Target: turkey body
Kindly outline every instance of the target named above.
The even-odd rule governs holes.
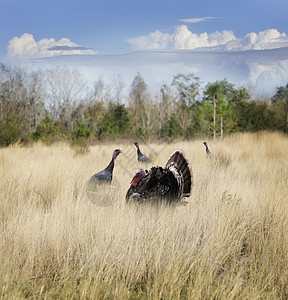
[[[135,175],[131,182],[131,185],[126,194],[126,203],[136,202],[137,203],[160,203],[171,204],[180,202],[185,197],[190,197],[193,184],[193,176],[191,167],[183,151],[177,150],[169,158],[164,168],[160,167],[152,167],[148,172],[141,169],[137,170]]]
[[[92,183],[99,184],[103,183],[103,184],[107,183],[111,183],[112,181],[112,173],[107,169],[105,169],[91,176],[89,180],[88,179],[88,184],[94,184]]]

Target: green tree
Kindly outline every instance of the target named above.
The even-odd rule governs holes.
[[[84,113],[85,123],[86,123],[90,126],[88,127],[94,128],[94,130],[97,136],[100,134],[100,128],[103,121],[104,120],[106,111],[105,106],[103,101],[94,101],[94,102],[87,106],[87,107]]]
[[[203,93],[206,100],[210,101],[213,105],[213,137],[216,138],[216,132],[219,127],[221,139],[223,137],[224,133],[224,129],[226,126],[226,131],[231,132],[235,124],[235,121],[233,117],[233,110],[235,103],[239,102],[248,97],[249,97],[247,90],[243,87],[235,89],[233,84],[229,83],[226,79],[212,83],[208,83],[205,88]],[[217,125],[217,116],[220,122]]]
[[[126,134],[130,133],[131,129],[131,120],[128,111],[123,104],[119,104],[111,103],[110,101],[108,108],[108,109],[102,122],[100,126],[100,130],[99,134],[107,133],[110,135],[114,136],[118,136],[120,137],[125,135]]]
[[[207,99],[212,101],[213,105],[213,134],[214,140],[216,137],[216,126],[217,102],[219,107],[218,109],[220,114],[220,121],[221,139],[223,136],[223,104],[225,96],[226,93],[231,89],[231,85],[225,80],[221,80],[223,81],[217,81],[214,83],[208,83],[205,88],[204,93],[207,97]]]
[[[237,130],[242,132],[249,131],[255,132],[256,131],[273,129],[275,125],[273,112],[269,108],[269,107],[266,103],[254,101],[249,102],[245,101],[241,101],[236,104],[237,116]]]
[[[192,106],[190,109],[193,111],[193,117],[190,122],[186,130],[185,138],[191,138],[206,132],[205,131],[204,110],[201,102],[197,101]]]
[[[272,98],[272,104],[276,114],[279,124],[279,129],[287,133],[288,131],[288,84],[287,82],[286,86],[281,86],[277,88],[277,92],[276,93]]]
[[[179,137],[183,136],[183,130],[178,117],[177,114],[173,113],[165,125],[162,130],[162,137],[166,138],[166,137],[170,138]]]

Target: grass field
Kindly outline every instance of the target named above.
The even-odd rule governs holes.
[[[26,149],[16,146],[0,150],[0,228],[1,232],[0,247],[1,266],[0,281],[0,299],[222,299],[288,299],[288,137],[277,133],[239,134],[220,141],[208,141],[211,150],[217,157],[213,160],[207,160],[202,140],[169,144],[140,144],[143,153],[154,160],[154,164],[163,166],[171,153],[178,148],[184,150],[190,161],[194,175],[194,189],[187,205],[175,208],[125,207],[125,195],[134,172],[139,166],[136,160],[136,149],[132,142],[93,146],[87,155],[75,155],[75,150],[63,144],[49,146],[37,145]],[[110,161],[114,148],[120,148],[124,151],[116,160],[113,183],[110,191],[103,191],[103,197],[113,203],[110,207],[91,203],[84,192],[84,185],[91,175],[104,168]]]

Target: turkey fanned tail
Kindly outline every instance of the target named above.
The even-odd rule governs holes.
[[[182,197],[190,197],[192,191],[193,181],[193,176],[192,169],[187,158],[185,154],[182,150],[176,150],[170,157],[167,162],[165,166],[165,168],[170,170],[173,174],[177,180],[179,187],[179,196]]]

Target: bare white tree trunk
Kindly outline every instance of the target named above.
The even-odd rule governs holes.
[[[223,140],[223,118],[221,115],[220,124],[221,136],[221,140]]]
[[[213,138],[216,139],[216,99],[214,94],[213,99],[213,109],[214,107],[213,116]]]

